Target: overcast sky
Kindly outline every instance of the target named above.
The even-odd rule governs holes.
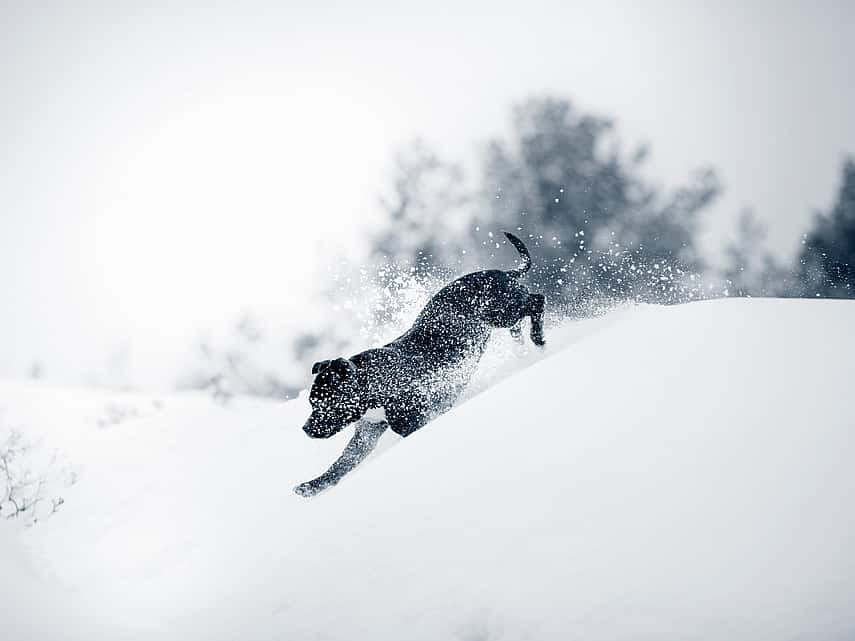
[[[168,383],[180,351],[202,332],[218,330],[247,308],[283,324],[299,325],[299,307],[308,295],[324,286],[322,268],[333,256],[358,246],[361,230],[377,215],[376,196],[385,185],[394,149],[417,134],[453,158],[507,126],[510,104],[532,94],[565,94],[582,107],[614,116],[627,147],[646,140],[653,147],[649,174],[665,185],[680,183],[695,166],[714,165],[727,191],[707,220],[706,245],[713,249],[732,232],[737,211],[750,204],[770,226],[774,250],[791,254],[813,210],[831,204],[844,153],[855,153],[855,2],[635,2],[434,2],[279,2],[223,4],[222,9],[175,1],[151,10],[113,2],[36,9],[21,1],[0,6],[0,376],[21,376],[38,360],[58,380],[81,380],[124,349],[144,383]]]

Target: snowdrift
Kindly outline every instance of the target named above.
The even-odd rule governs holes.
[[[12,382],[0,384],[0,431],[15,427],[31,445],[32,469],[49,480],[45,490],[66,500],[59,510],[29,527],[20,519],[0,521],[0,636],[11,639],[349,639],[428,640],[605,639],[843,639],[855,636],[855,406],[851,397],[855,358],[855,303],[833,301],[725,300],[675,307],[630,309],[599,319],[552,329],[544,358],[522,357],[498,383],[486,373],[467,401],[404,441],[389,433],[369,461],[334,489],[310,501],[295,496],[290,487],[321,472],[344,447],[349,431],[325,442],[306,439],[299,428],[308,412],[305,397],[287,404],[238,399],[223,407],[202,396],[117,395]],[[486,360],[490,372],[502,371],[495,354]]]

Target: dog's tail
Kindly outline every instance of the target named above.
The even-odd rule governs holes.
[[[522,258],[522,265],[517,269],[508,271],[507,273],[513,276],[517,277],[521,276],[530,270],[532,263],[531,257],[528,250],[522,241],[517,237],[509,232],[505,231],[503,233],[520,254]]]

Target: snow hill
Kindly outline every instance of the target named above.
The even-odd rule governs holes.
[[[855,302],[753,299],[706,302],[667,308],[642,307],[554,329],[546,356],[510,361],[501,381],[482,377],[478,394],[404,441],[389,433],[367,464],[329,492],[309,501],[293,495],[290,487],[325,470],[350,437],[349,430],[328,441],[310,441],[299,429],[308,412],[305,397],[286,404],[237,398],[224,406],[200,395],[146,396],[49,387],[40,383],[0,383],[0,432],[16,427],[30,447],[22,460],[45,479],[43,508],[60,495],[65,503],[30,527],[23,518],[0,521],[0,638],[11,639],[335,640],[339,639],[463,641],[559,639],[838,640],[855,638],[855,408]],[[493,373],[502,357],[486,360]]]

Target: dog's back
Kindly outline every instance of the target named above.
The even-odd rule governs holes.
[[[532,296],[519,283],[519,278],[530,269],[531,259],[523,243],[513,235],[506,234],[523,257],[523,266],[514,270],[486,270],[467,274],[447,285],[434,295],[417,317],[411,329],[384,347],[400,354],[400,369],[395,374],[395,383],[399,383],[403,374],[404,385],[394,385],[406,399],[406,403],[415,403],[421,412],[438,413],[446,410],[453,404],[470,380],[487,345],[493,329],[497,327],[509,328],[519,323],[520,319],[532,311]]]

